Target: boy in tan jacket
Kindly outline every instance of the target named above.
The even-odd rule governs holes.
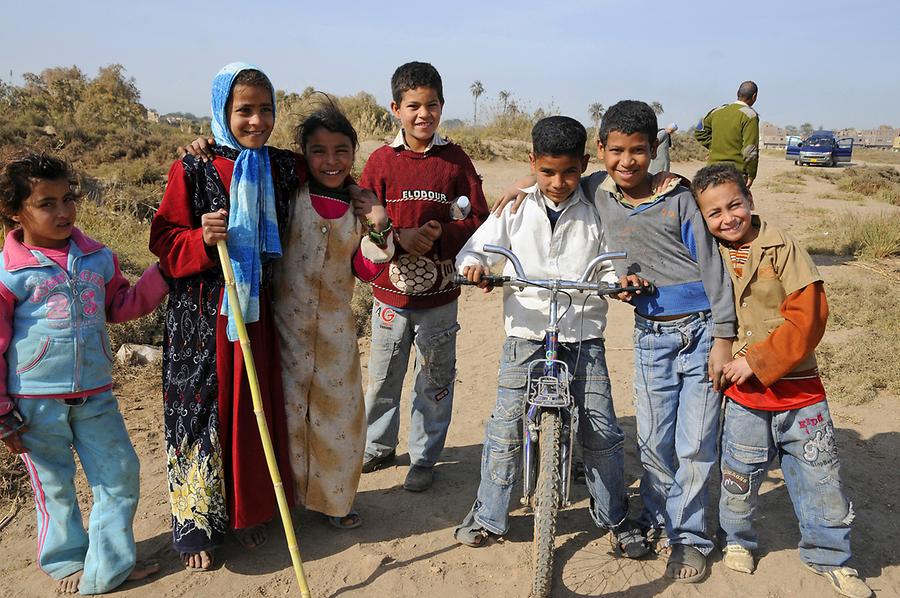
[[[873,593],[848,564],[851,557],[849,535],[854,510],[841,487],[833,424],[813,351],[824,334],[828,311],[822,279],[807,252],[791,237],[752,214],[753,202],[743,176],[731,164],[715,164],[701,169],[694,178],[692,190],[711,234],[720,240],[720,250],[732,277],[739,333],[733,349],[734,359],[723,368],[731,385],[726,391],[725,423],[722,435],[720,525],[726,541],[724,564],[737,572],[752,573],[755,568],[753,553],[758,546],[754,525],[759,487],[770,464],[778,457],[800,523],[801,539],[798,550],[805,565],[816,574],[826,577],[840,594],[855,598],[867,598]]]

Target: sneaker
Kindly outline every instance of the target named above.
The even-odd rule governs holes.
[[[752,553],[746,548],[738,544],[727,544],[723,551],[724,556],[723,561],[728,568],[735,571],[750,574],[755,570],[755,561]]]
[[[407,491],[416,492],[422,492],[430,488],[433,482],[433,467],[416,465],[411,465],[409,469],[405,480],[403,486]]]
[[[362,473],[370,473],[388,466],[392,464],[396,459],[396,450],[392,450],[389,452],[380,456],[372,456],[366,455],[362,467]]]
[[[874,595],[871,589],[859,578],[858,573],[855,569],[848,567],[843,567],[836,569],[822,571],[806,563],[807,568],[816,574],[827,578],[835,590],[842,595],[851,598],[868,598]]]

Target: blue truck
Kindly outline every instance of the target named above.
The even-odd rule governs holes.
[[[841,163],[850,163],[852,155],[853,138],[836,138],[832,131],[820,130],[814,132],[806,139],[796,136],[788,136],[785,156],[787,160],[793,160],[796,165],[811,165],[834,166]]]

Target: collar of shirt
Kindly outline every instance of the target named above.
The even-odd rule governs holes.
[[[750,105],[743,101],[738,99],[734,103],[743,105],[744,106],[750,107]]]
[[[624,194],[620,189],[611,176],[607,175],[601,183],[600,188],[607,192],[621,204],[626,207],[632,209],[654,203],[677,187],[680,181],[677,178],[669,182],[665,187],[658,191],[654,191],[650,196],[637,205],[634,205],[627,201]]]
[[[394,139],[390,144],[390,147],[397,149],[404,149],[412,151],[410,147],[405,140],[404,130],[401,128]],[[433,147],[446,145],[449,142],[438,133],[436,131],[431,140],[425,149],[423,153],[429,152]]]
[[[591,207],[591,202],[588,201],[580,185],[577,188],[566,200],[558,204],[555,203],[543,194],[537,184],[528,187],[520,189],[524,193],[528,194],[540,205],[558,212],[562,212],[571,205],[580,201]]]

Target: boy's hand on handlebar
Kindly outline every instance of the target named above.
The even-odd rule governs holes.
[[[633,287],[637,286],[642,287],[649,287],[650,283],[635,274],[630,274],[625,276],[621,276],[619,280],[620,287]],[[630,292],[621,292],[613,296],[617,299],[626,303],[631,301],[637,293],[641,295],[642,291],[638,291],[634,293]]]
[[[505,190],[492,208],[492,213],[497,216],[502,213],[504,209],[509,203],[514,202],[511,208],[511,213],[516,213],[527,195],[520,189],[531,187],[536,183],[536,179],[534,175],[530,175],[518,181],[511,187]]]
[[[713,383],[714,390],[721,391],[725,389],[729,384],[730,379],[725,375],[725,369],[732,360],[732,339],[728,338],[715,338],[708,357],[708,374]]]
[[[200,137],[193,141],[190,145],[180,148],[181,152],[179,157],[183,157],[185,154],[189,154],[199,159],[204,163],[214,160],[215,156],[211,149],[215,144],[215,140],[212,138],[204,138]]]
[[[482,264],[465,266],[462,273],[470,283],[474,283],[477,287],[482,289],[486,292],[490,292],[494,287],[488,283],[488,281],[482,278],[490,273]]]
[[[2,439],[2,441],[11,454],[16,455],[27,453],[28,451],[22,442],[20,435],[28,430],[27,426],[23,426]]]
[[[746,357],[741,357],[727,363],[723,367],[723,372],[726,379],[733,384],[741,384],[746,382],[755,375],[750,367]]]
[[[216,212],[206,213],[201,216],[202,239],[205,245],[212,247],[216,245],[218,241],[227,239],[228,213],[225,209],[221,209]]]

